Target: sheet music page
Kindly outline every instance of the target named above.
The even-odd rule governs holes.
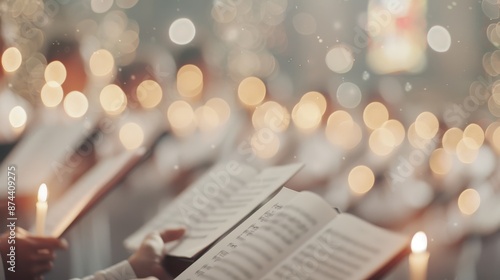
[[[90,202],[100,193],[108,189],[125,173],[129,170],[129,168],[139,160],[145,152],[144,148],[133,151],[125,151],[121,153],[101,160],[64,193],[56,203],[52,204],[48,209],[46,224],[46,232],[55,237],[60,237],[65,230],[69,227],[82,211],[88,207]]]
[[[16,146],[4,161],[2,165],[2,170],[5,170],[7,164],[13,164],[18,165],[18,177],[24,179],[18,183],[17,196],[36,194],[40,184],[49,180],[56,175],[65,163],[68,157],[72,155],[78,147],[89,135],[92,131],[85,127],[83,121],[79,121],[71,124],[59,125],[44,125],[36,126],[25,135]],[[0,175],[0,182],[6,182],[6,176],[3,171]],[[0,198],[6,197],[6,192],[0,194]],[[39,146],[43,143],[43,149]]]
[[[284,188],[256,211],[247,219],[215,245],[178,277],[178,279],[191,279],[186,275],[195,275],[202,274],[206,271],[210,270],[217,262],[228,255],[231,251],[235,249],[243,242],[254,232],[258,230],[262,226],[281,210],[285,204],[299,193],[288,188]]]
[[[294,164],[268,168],[258,173],[253,168],[231,160],[226,164],[220,165],[210,171],[188,189],[182,193],[178,199],[125,241],[126,248],[136,249],[146,234],[154,230],[160,230],[165,228],[182,226],[187,228],[187,233],[181,241],[167,245],[168,255],[191,258],[215,241],[245,217],[287,181],[301,168],[303,164]]]
[[[382,229],[349,214],[340,214],[312,238],[284,260],[262,279],[269,280],[288,279],[307,280],[329,280],[334,279],[351,280],[367,279],[408,245],[408,239],[401,235]]]
[[[183,280],[205,279],[218,280],[259,279],[298,247],[311,237],[337,215],[336,211],[331,208],[321,197],[309,192],[302,192],[296,194],[292,199],[286,202],[287,197],[276,196],[280,208],[270,216],[266,213],[276,204],[276,200],[271,200],[261,209],[253,215],[232,233],[222,240],[180,275],[175,280]]]

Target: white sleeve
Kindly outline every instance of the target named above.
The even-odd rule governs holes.
[[[92,275],[86,277],[80,280],[125,280],[136,279],[137,277],[130,264],[127,260],[125,260],[110,267],[104,270],[99,271]],[[78,280],[78,278],[74,278],[70,280]]]

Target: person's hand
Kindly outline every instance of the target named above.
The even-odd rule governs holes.
[[[182,237],[185,231],[184,229],[175,229],[173,230],[166,230],[162,232],[154,232],[148,235],[143,241],[139,249],[134,254],[130,256],[128,260],[135,273],[138,278],[143,278],[151,276],[157,277],[159,279],[170,279],[170,278],[161,265],[163,254],[164,243],[176,240]]]
[[[34,236],[25,230],[19,227],[16,227],[15,243],[8,244],[10,232],[6,232],[0,236],[0,251],[2,255],[4,270],[8,279],[21,279],[25,280],[34,279],[43,279],[43,274],[51,270],[53,266],[53,261],[55,258],[55,249],[67,249],[68,245],[67,241],[51,237]],[[10,257],[6,255],[10,253],[12,245],[15,249],[15,272],[7,270],[10,266],[8,262]]]

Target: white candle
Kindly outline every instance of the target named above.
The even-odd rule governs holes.
[[[410,277],[411,280],[422,280],[427,279],[427,270],[429,255],[431,255],[427,251],[427,238],[424,232],[420,231],[413,236],[411,243],[411,248],[412,252],[409,257]]]
[[[41,184],[38,191],[38,201],[36,204],[36,234],[39,235],[44,235],[45,231],[45,223],[47,212],[48,207],[47,200],[48,193],[46,184]]]

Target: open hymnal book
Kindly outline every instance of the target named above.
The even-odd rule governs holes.
[[[54,203],[49,204],[45,229],[45,233],[54,237],[59,237],[79,218],[86,212],[128,173],[142,157],[146,151],[145,147],[136,150],[126,151],[104,158],[99,161],[86,173],[77,181]]]
[[[311,279],[315,280],[348,279],[366,279],[376,275],[393,260],[408,250],[408,239],[404,236],[379,228],[349,214],[339,214],[320,197],[310,192],[297,192],[283,187],[282,190],[222,239],[175,279],[186,280],[203,279],[214,280],[263,279],[267,280],[286,279]]]
[[[236,161],[230,161],[223,164],[218,164],[180,194],[176,199],[141,228],[125,240],[125,246],[131,250],[137,249],[146,235],[153,231],[182,226],[186,228],[187,232],[182,241],[172,243],[166,246],[170,256],[189,258],[193,259],[228,232],[249,215],[260,205],[288,181],[304,164],[298,163],[282,166],[270,167],[260,171],[252,167]]]

